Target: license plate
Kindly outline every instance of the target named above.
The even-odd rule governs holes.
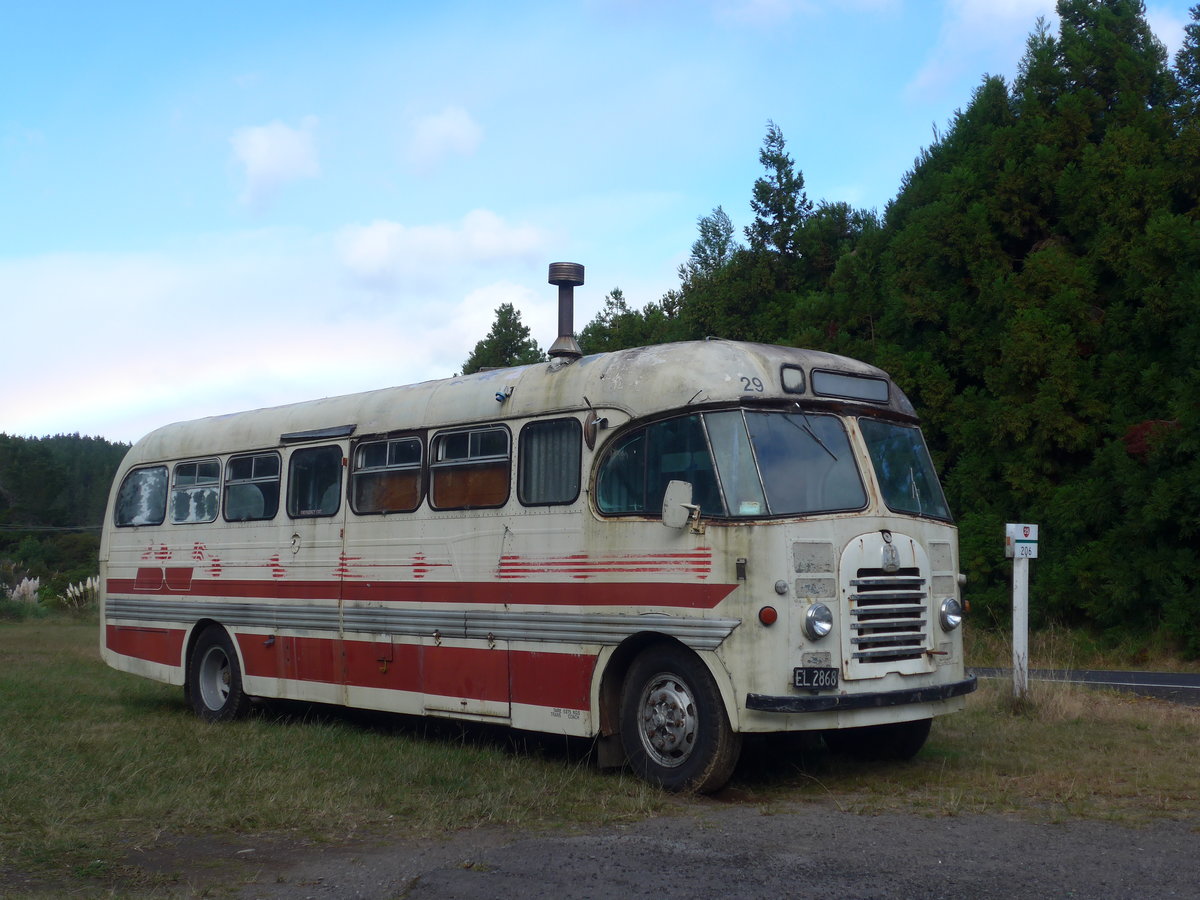
[[[839,685],[839,670],[835,667],[794,667],[794,687],[813,691],[837,689]]]

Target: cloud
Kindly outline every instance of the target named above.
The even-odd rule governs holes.
[[[450,106],[435,114],[418,119],[414,126],[414,132],[408,146],[408,160],[421,172],[430,172],[451,156],[469,157],[475,153],[481,143],[483,130],[463,108]]]
[[[477,265],[490,265],[515,260],[530,261],[544,257],[545,236],[536,228],[526,225],[513,225],[488,210],[473,210],[456,225],[428,225],[408,226],[390,220],[378,220],[367,225],[353,225],[342,229],[337,240],[341,264],[358,284],[372,289],[384,290],[445,280],[453,271]]]
[[[1045,17],[1049,24],[1057,21],[1054,0],[948,0],[936,44],[922,67],[906,86],[905,93],[910,100],[940,99],[946,92],[957,92],[962,79],[974,75],[979,77],[988,72],[1012,78],[1024,53],[1025,44],[1039,16]]]
[[[239,201],[253,208],[259,208],[270,203],[283,185],[300,179],[314,177],[320,173],[314,136],[318,120],[312,116],[302,119],[299,128],[293,128],[277,120],[264,125],[238,129],[230,139],[235,157],[244,169],[245,185]]]
[[[37,435],[73,431],[129,441],[170,422],[446,377],[457,371],[475,343],[486,335],[500,303],[513,303],[544,348],[555,338],[556,291],[545,283],[541,234],[529,227],[510,225],[491,212],[475,211],[453,226],[405,226],[384,222],[342,232],[312,233],[291,229],[266,229],[190,240],[158,254],[54,254],[0,262],[0,296],[13,299],[5,314],[6,350],[0,357],[0,432]],[[389,303],[362,304],[359,285],[347,279],[345,253],[358,252],[357,265],[368,273],[404,268],[407,291],[389,297]]]
[[[1146,19],[1152,30],[1158,39],[1164,43],[1168,53],[1168,63],[1173,62],[1174,56],[1182,46],[1185,36],[1185,28],[1191,21],[1190,17],[1167,7],[1148,3],[1146,11]]]

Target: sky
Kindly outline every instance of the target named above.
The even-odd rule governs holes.
[[[575,297],[576,331],[592,318],[615,286],[638,308],[675,286],[702,217],[721,205],[740,232],[752,219],[749,203],[768,120],[780,126],[810,198],[883,211],[917,156],[989,73],[1011,79],[1039,15],[1056,27],[1052,0],[514,0],[506,2],[225,2],[77,2],[0,0],[0,433],[31,436],[74,432],[128,442],[170,422],[452,376],[490,327],[500,303],[513,303],[543,349],[557,336],[557,291],[546,282],[551,261],[582,262],[587,274]],[[1181,43],[1191,0],[1150,0],[1148,21],[1172,55]]]

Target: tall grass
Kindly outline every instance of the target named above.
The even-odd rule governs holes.
[[[1183,658],[1161,632],[1112,638],[1079,629],[1071,629],[1053,624],[1031,632],[1029,636],[1030,667],[1047,669],[1087,669],[1138,670],[1172,672],[1200,672],[1200,660],[1190,660]],[[964,645],[968,664],[983,667],[1007,667],[1012,665],[1012,640],[1010,631],[970,627],[964,633]]]

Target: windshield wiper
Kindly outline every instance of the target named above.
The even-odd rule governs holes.
[[[913,468],[909,466],[909,480],[910,494],[915,501],[917,506],[917,514],[923,514],[923,505],[920,490],[916,480]]]
[[[794,422],[789,418],[785,416],[785,420],[806,433],[837,463],[838,458],[833,452],[815,432],[810,426],[807,415],[800,406],[798,402],[795,405],[799,413],[803,419],[803,424],[798,424]]]

